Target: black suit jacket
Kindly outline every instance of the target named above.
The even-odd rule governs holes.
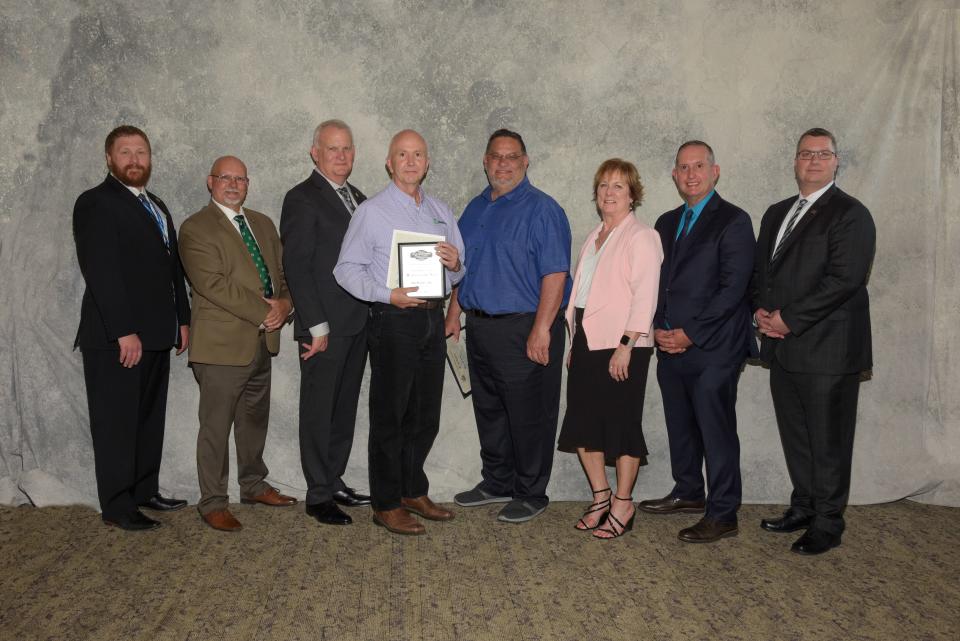
[[[674,240],[684,206],[661,215],[654,226],[660,235],[664,251],[664,259],[661,269],[658,302],[654,323],[656,329],[682,328],[694,344],[685,354],[671,355],[658,351],[658,358],[681,357],[704,365],[738,363],[758,353],[751,322],[748,292],[753,265],[755,243],[751,219],[745,211],[721,198],[719,193],[714,193],[686,238]]]
[[[872,365],[872,345],[867,282],[875,251],[876,232],[873,219],[864,205],[834,185],[821,196],[804,215],[787,239],[776,262],[770,262],[777,236],[782,223],[798,199],[794,196],[770,206],[761,221],[751,292],[753,309],[781,310],[782,318],[792,332],[783,339],[761,338],[761,358],[769,363],[774,356],[784,369],[791,372],[829,374],[849,374],[869,369]]]
[[[283,267],[295,309],[295,338],[310,339],[309,328],[324,322],[329,323],[331,336],[350,336],[358,334],[364,328],[368,314],[368,304],[353,297],[336,282],[333,272],[351,216],[340,197],[326,179],[314,170],[306,180],[292,188],[285,196],[281,211],[280,230],[283,253]],[[367,198],[356,188],[348,183],[355,202],[359,205]]]
[[[144,350],[163,351],[179,344],[179,326],[190,324],[190,312],[173,221],[165,204],[154,193],[148,192],[150,198],[161,210],[166,220],[170,243],[169,251],[154,220],[128,188],[109,174],[103,183],[81,194],[74,205],[73,230],[79,264],[86,284],[81,307],[81,317],[75,345],[83,349],[118,349],[117,338],[131,334],[138,334]]]

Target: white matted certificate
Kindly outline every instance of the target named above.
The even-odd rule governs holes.
[[[417,287],[417,291],[409,292],[411,297],[427,300],[443,298],[445,293],[445,274],[444,267],[436,250],[436,241],[426,242],[402,242],[397,244],[398,254],[398,265],[399,287],[403,288],[412,287]]]
[[[454,341],[451,335],[446,338],[447,356],[447,360],[455,380],[463,397],[466,398],[471,394],[472,390],[469,374],[466,346],[466,329],[462,327],[459,337],[459,341]]]
[[[399,287],[398,255],[398,244],[409,242],[423,242],[432,241],[433,243],[445,241],[445,236],[418,232],[413,232],[394,229],[391,244],[391,250],[388,268],[387,278],[385,284],[387,288],[392,289]]]

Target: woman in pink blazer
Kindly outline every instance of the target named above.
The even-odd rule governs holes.
[[[613,539],[632,529],[635,511],[631,495],[640,465],[646,463],[647,450],[642,431],[642,414],[648,367],[654,345],[652,323],[657,303],[660,265],[664,257],[658,233],[637,219],[633,211],[642,202],[643,190],[637,169],[631,162],[613,158],[601,164],[594,177],[594,199],[602,222],[588,236],[580,252],[566,317],[573,344],[568,361],[567,407],[557,449],[578,454],[595,499],[575,526],[580,530],[592,530],[594,538]],[[604,465],[616,466],[616,493],[609,486]]]

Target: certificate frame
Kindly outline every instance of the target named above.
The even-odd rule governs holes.
[[[445,292],[445,269],[436,252],[436,241],[419,242],[403,242],[397,243],[398,254],[398,274],[400,287],[418,287],[418,290],[409,294],[411,297],[427,300],[443,300]]]

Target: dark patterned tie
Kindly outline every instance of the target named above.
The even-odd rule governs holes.
[[[355,212],[355,207],[354,203],[346,186],[336,189],[348,211],[351,215]]]
[[[680,239],[681,235],[685,237],[689,230],[687,226],[692,216],[693,212],[691,208],[687,207],[682,214],[680,222],[675,237],[675,241]]]
[[[788,222],[781,239],[775,248],[770,260],[771,263],[776,261],[782,250],[787,239],[791,233],[796,223],[800,213],[807,202],[807,199],[800,199],[791,217]]]
[[[165,244],[169,249],[169,241],[165,233],[165,228],[162,217],[144,193],[140,193],[138,197],[139,201],[151,216],[154,222],[157,226],[163,239]]]
[[[238,224],[241,236],[253,260],[259,276],[264,288],[264,297],[268,298],[272,298],[273,292],[271,280],[267,269],[264,263],[261,252],[250,230],[247,225],[243,215],[238,215],[233,218]]]

